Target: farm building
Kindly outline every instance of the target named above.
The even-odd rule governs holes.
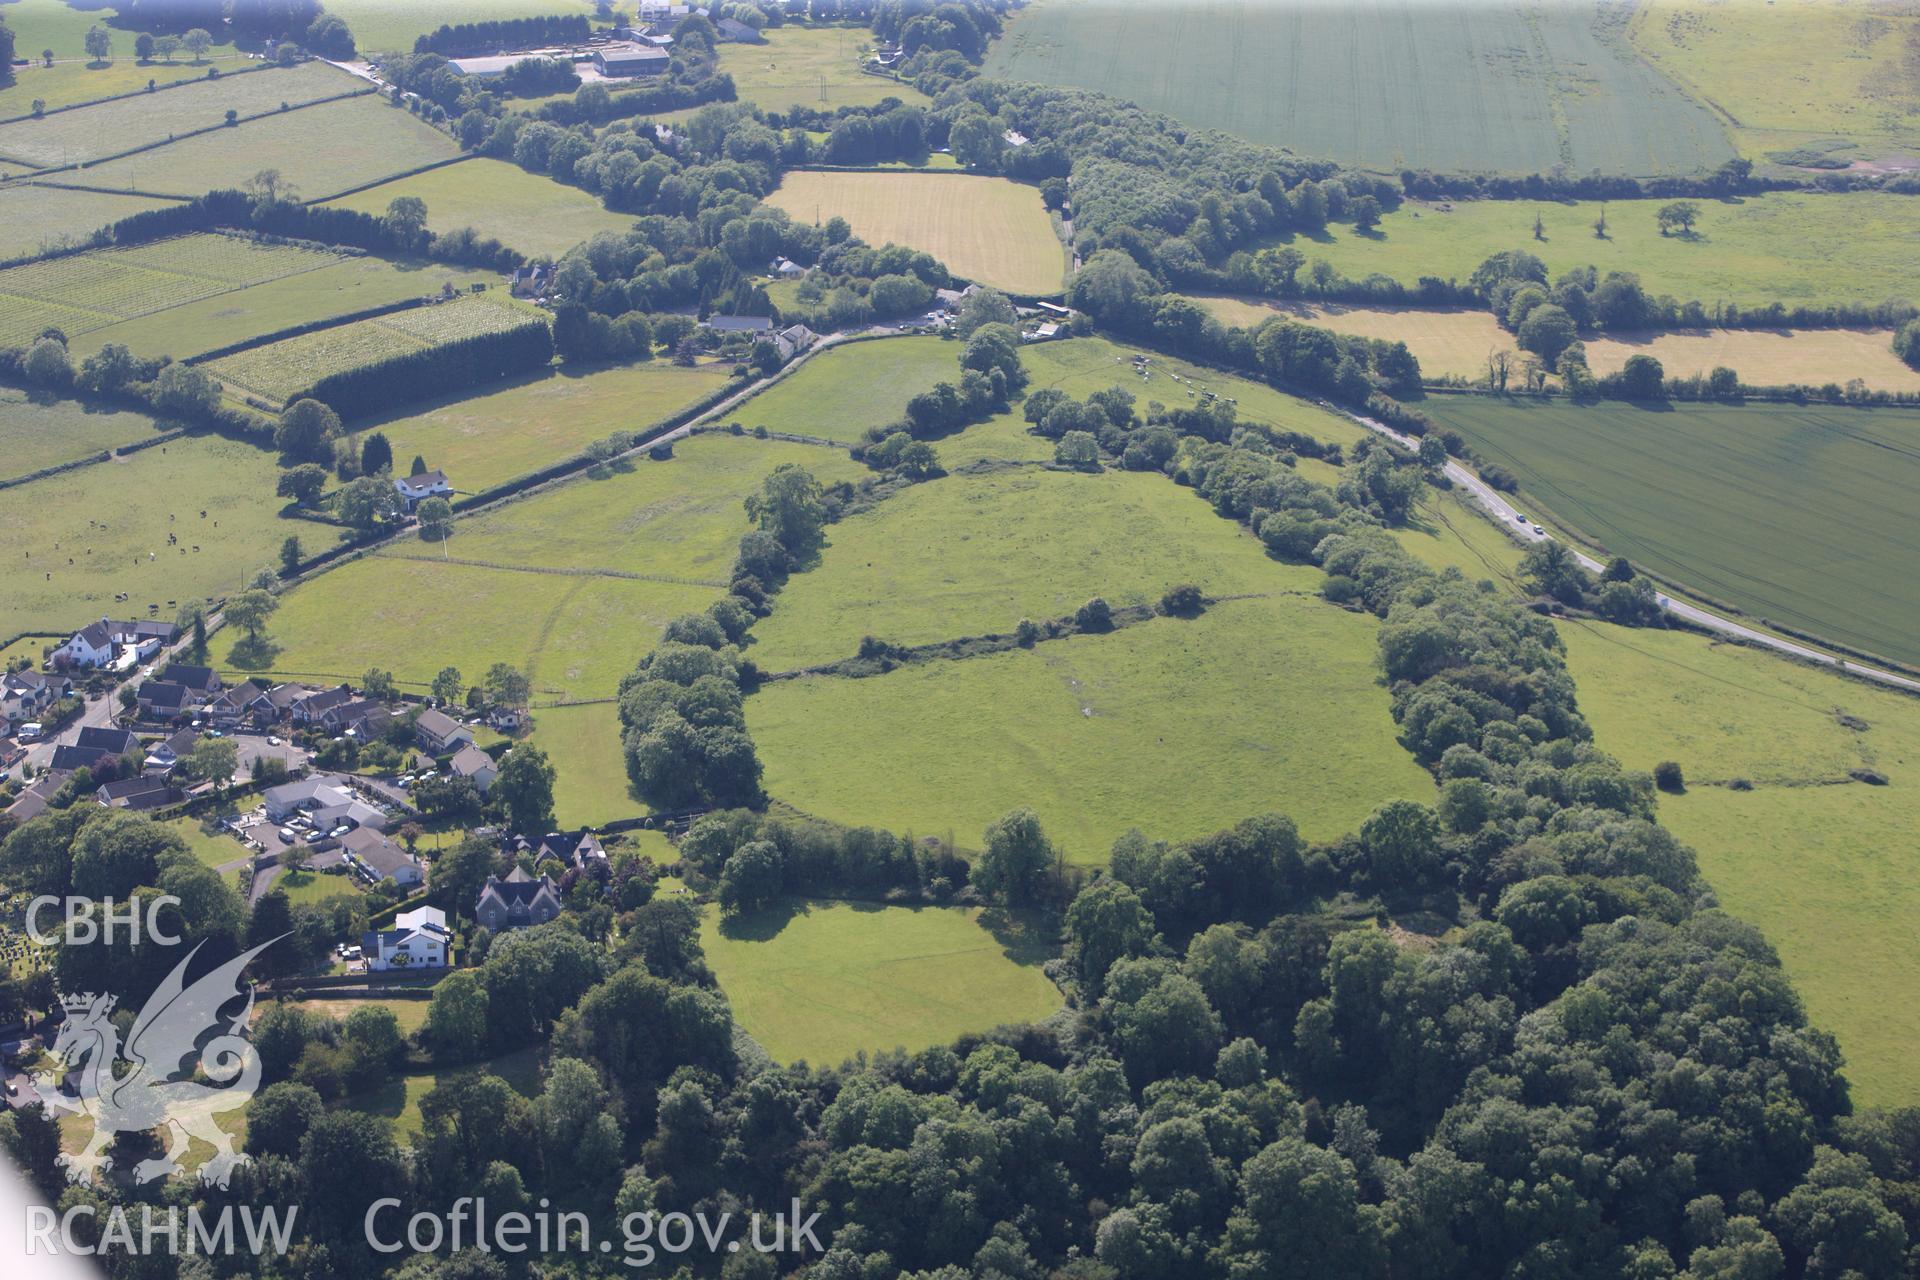
[[[759,44],[767,42],[762,33],[749,25],[732,18],[721,18],[714,25],[721,40],[726,42]]]
[[[593,58],[596,69],[605,77],[620,78],[657,75],[666,71],[671,58],[664,49],[650,45],[622,43],[603,46],[594,51]]]

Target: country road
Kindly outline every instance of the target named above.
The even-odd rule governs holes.
[[[1663,609],[1689,624],[1771,649],[1801,659],[1841,669],[1853,675],[1910,692],[1920,693],[1920,680],[1832,655],[1811,647],[1750,627],[1723,615],[1662,593],[1656,593],[1656,599]],[[1531,523],[1522,523],[1517,509],[1464,464],[1450,458],[1444,470],[1447,478],[1491,513],[1509,536],[1526,545],[1550,539],[1550,535],[1535,533]],[[1365,427],[1408,449],[1417,449],[1419,441],[1370,418],[1327,405]],[[1600,572],[1605,568],[1601,561],[1575,549],[1573,554],[1589,571]]]

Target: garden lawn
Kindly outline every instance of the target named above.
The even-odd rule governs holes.
[[[41,185],[26,185],[15,182],[0,188],[0,259],[9,260],[84,242],[99,228],[141,212],[170,206],[174,201],[127,195],[84,191]]]
[[[819,225],[836,216],[846,219],[856,235],[874,245],[895,244],[930,253],[960,277],[1019,294],[1055,295],[1061,291],[1066,264],[1064,250],[1036,188],[1001,178],[943,173],[790,171],[766,201],[804,224]]]
[[[818,677],[770,683],[746,701],[770,795],[824,819],[955,838],[962,847],[977,848],[987,825],[1017,806],[1031,805],[1072,863],[1103,864],[1115,838],[1136,826],[1151,838],[1190,839],[1266,811],[1291,815],[1308,839],[1325,840],[1354,829],[1375,807],[1394,798],[1430,799],[1433,783],[1397,742],[1385,690],[1378,685],[1374,619],[1308,597],[1282,597],[1221,603],[1195,621],[1160,619],[1105,635],[1082,636],[974,659],[932,662],[865,679]]]
[[[14,388],[0,388],[0,479],[9,479],[148,439],[157,434],[155,421],[143,414],[116,410],[93,410],[72,399],[42,401]]]
[[[701,946],[739,1023],[779,1062],[831,1067],[861,1052],[871,1055],[899,1048],[910,1052],[950,1043],[963,1034],[1042,1020],[1062,1006],[1061,994],[1041,972],[1039,950],[1015,936],[1005,942],[983,923],[979,909],[882,907],[874,904],[796,900],[750,916],[724,921],[710,905],[702,919]]]
[[[648,812],[647,804],[630,796],[621,743],[617,704],[608,702],[534,710],[534,730],[530,741],[546,752],[556,771],[554,790],[555,820],[563,828],[603,825],[614,820]]]
[[[428,208],[428,228],[440,234],[471,226],[480,236],[495,238],[529,258],[554,257],[601,232],[624,232],[634,225],[635,217],[609,211],[581,188],[563,185],[502,160],[478,157],[381,185],[330,201],[330,205],[384,216],[391,200],[405,196],[421,198]]]
[[[1597,239],[1592,226],[1601,214],[1600,202],[1460,201],[1442,205],[1409,202],[1384,216],[1377,231],[1363,234],[1342,223],[1317,234],[1283,237],[1311,261],[1323,260],[1356,281],[1377,271],[1411,286],[1423,275],[1465,282],[1481,261],[1498,252],[1520,248],[1543,259],[1553,277],[1580,266],[1637,273],[1648,294],[1700,301],[1710,309],[1727,301],[1748,308],[1777,300],[1792,305],[1920,297],[1920,265],[1912,207],[1905,196],[1867,192],[1840,195],[1787,192],[1720,201],[1696,201],[1703,211],[1692,236],[1660,235],[1656,215],[1665,199],[1614,200],[1604,203],[1608,239]],[[1531,236],[1536,213],[1544,223],[1544,241]]]
[[[1154,604],[1170,587],[1191,582],[1211,597],[1245,593],[1307,594],[1319,589],[1319,570],[1274,562],[1250,533],[1159,473],[1111,471],[1093,475],[1030,468],[957,475],[911,487],[869,510],[830,526],[821,565],[789,580],[772,615],[755,626],[750,653],[763,671],[789,670],[855,656],[864,635],[907,646],[986,633],[1010,634],[1024,617],[1040,622],[1071,615],[1092,596],[1104,597],[1111,606]]]
[[[1911,518],[1911,496],[1920,479],[1920,413],[1902,410],[1782,405],[1645,407],[1609,401],[1589,406],[1527,404],[1482,396],[1438,396],[1423,405],[1436,420],[1461,432],[1481,459],[1512,471],[1527,498],[1613,553],[1760,619],[1903,661],[1920,663],[1920,597],[1888,585],[1912,582],[1920,571],[1920,529]]]
[[[302,870],[287,870],[273,882],[273,888],[286,894],[290,902],[296,905],[319,903],[335,897],[364,895],[365,890],[355,876],[350,873],[325,873]]]
[[[751,399],[724,415],[751,430],[763,426],[771,431],[825,438],[850,445],[860,443],[868,429],[902,423],[908,400],[942,381],[958,384],[960,346],[935,337],[914,336],[841,343],[822,351]]]
[[[1541,173],[1556,169],[1642,175],[1687,173],[1716,166],[1733,154],[1715,115],[1634,56],[1624,38],[1625,8],[1499,0],[1492,3],[1440,5],[1413,0],[1351,0],[1342,4],[1274,4],[1267,0],[1221,0],[1186,20],[1173,19],[1159,0],[1050,0],[1010,16],[983,69],[986,76],[1088,88],[1260,142],[1396,175],[1404,168]]]
[[[75,177],[88,185],[153,194],[195,196],[211,189],[237,187],[262,169],[276,168],[301,199],[316,200],[459,155],[456,143],[447,135],[373,94],[263,117],[91,167]]]
[[[1913,832],[1920,828],[1920,700],[1768,654],[1690,634],[1559,623],[1583,710],[1595,729],[1597,744],[1637,770],[1671,758],[1683,767],[1688,791],[1660,797],[1660,818],[1698,854],[1701,870],[1729,913],[1757,925],[1778,949],[1813,1024],[1838,1036],[1856,1105],[1893,1107],[1920,1104],[1920,1069],[1911,1048],[1920,1038],[1920,955],[1913,946],[1910,922],[1920,910],[1920,881],[1915,878]],[[1846,781],[1852,768],[1872,768],[1888,779],[1886,787]],[[1735,792],[1721,783],[1747,778],[1755,789]],[[1864,723],[1864,729],[1842,724],[1841,713]]]
[[[321,1013],[343,1022],[358,1009],[373,1007],[387,1009],[394,1013],[402,1035],[410,1035],[420,1030],[425,1024],[430,1000],[418,999],[371,1000],[352,998],[312,999],[294,1002],[295,1007],[311,1012]]]
[[[870,49],[874,38],[869,30],[855,27],[808,28],[797,24],[766,29],[764,44],[728,43],[720,45],[719,72],[733,76],[737,99],[773,113],[802,108],[831,112],[842,106],[872,106],[889,97],[911,105],[926,105],[931,100],[907,83],[863,72],[863,49]]]
[[[0,125],[0,155],[39,167],[92,163],[102,158],[199,130],[222,126],[230,109],[247,118],[370,88],[366,82],[318,60],[285,68],[269,67],[178,86]]]
[[[197,861],[208,868],[216,870],[225,865],[250,859],[252,851],[225,831],[205,832],[199,818],[181,817],[162,824],[183,840]]]
[[[283,537],[296,532],[311,536],[313,527],[278,519],[281,500],[273,496],[278,474],[272,454],[248,444],[214,436],[193,436],[168,442],[111,462],[80,468],[6,491],[0,506],[0,545],[10,549],[0,564],[0,631],[68,629],[105,616],[147,616],[147,604],[158,604],[157,617],[172,618],[177,603],[239,590],[258,569],[273,564]],[[178,546],[168,546],[169,533],[178,535]]]
[[[619,430],[637,432],[657,424],[724,386],[728,380],[727,365],[711,364],[689,369],[659,361],[581,372],[575,368],[534,376],[477,396],[450,397],[421,412],[367,426],[357,440],[376,430],[388,438],[398,466],[405,468],[413,456],[422,456],[431,468],[443,469],[461,492],[478,492],[580,455],[588,445]]]

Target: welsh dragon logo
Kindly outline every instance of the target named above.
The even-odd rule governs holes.
[[[118,999],[110,994],[79,993],[62,997],[66,1018],[49,1053],[65,1068],[71,1091],[46,1072],[34,1076],[35,1090],[50,1110],[81,1111],[93,1120],[92,1138],[81,1152],[59,1157],[70,1181],[88,1185],[107,1163],[106,1148],[116,1133],[166,1129],[168,1145],[164,1155],[137,1163],[133,1179],[140,1184],[175,1173],[192,1137],[208,1143],[217,1153],[198,1171],[201,1181],[227,1187],[232,1170],[248,1160],[216,1122],[217,1115],[246,1106],[260,1084],[260,1055],[245,1037],[255,998],[251,984],[241,985],[244,968],[277,938],[246,951],[187,986],[184,976],[203,942],[195,945],[144,1003],[123,1045],[111,1017]],[[244,996],[245,1007],[225,1021],[219,1010]]]

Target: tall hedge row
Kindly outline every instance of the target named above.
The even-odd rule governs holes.
[[[495,381],[547,365],[555,354],[548,323],[536,318],[507,330],[460,339],[425,349],[400,354],[322,378],[287,400],[314,398],[330,406],[345,419],[365,415],[398,403]]]

